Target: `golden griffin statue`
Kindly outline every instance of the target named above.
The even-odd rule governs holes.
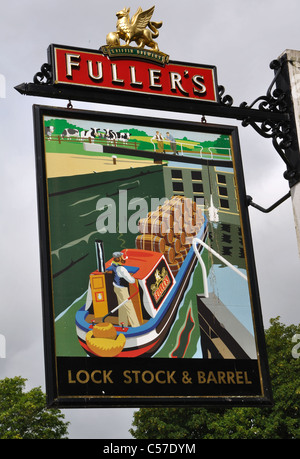
[[[144,11],[139,7],[136,13],[129,19],[130,8],[126,8],[116,13],[117,19],[116,32],[111,32],[107,35],[106,40],[107,45],[112,46],[120,46],[120,39],[124,40],[126,46],[129,46],[131,42],[135,42],[139,48],[144,48],[146,45],[154,51],[159,51],[158,44],[153,40],[159,36],[158,28],[162,27],[162,22],[153,22],[151,20],[155,6]]]

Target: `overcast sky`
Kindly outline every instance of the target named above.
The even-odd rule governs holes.
[[[45,390],[40,279],[34,144],[33,138],[32,107],[33,103],[66,107],[67,101],[21,96],[13,87],[19,84],[32,81],[34,75],[47,60],[47,47],[52,43],[96,49],[105,44],[106,34],[115,30],[117,11],[129,5],[133,15],[139,6],[146,10],[154,3],[131,0],[126,6],[124,0],[111,2],[96,0],[53,0],[49,2],[34,0],[2,2],[0,21],[0,74],[4,76],[6,85],[0,89],[0,127],[1,163],[0,172],[1,284],[0,333],[6,338],[6,358],[0,359],[0,379],[20,375],[28,380],[27,389],[38,386]],[[300,0],[211,0],[207,2],[196,0],[159,0],[152,20],[164,22],[158,40],[160,50],[168,54],[172,60],[217,66],[218,81],[233,98],[236,106],[245,101],[250,103],[257,97],[265,94],[274,74],[268,64],[286,49],[300,49],[299,19],[300,15]],[[264,324],[267,329],[270,319],[279,315],[285,324],[300,324],[300,289],[299,274],[300,262],[296,241],[291,199],[269,214],[264,214],[253,208],[249,210]],[[283,176],[285,167],[269,140],[261,137],[250,127],[244,128],[239,121],[207,117],[207,122],[238,125],[247,193],[260,205],[268,207],[288,192],[288,185]],[[70,438],[130,438],[129,430],[134,409],[87,409],[83,410],[63,410],[71,424],[69,430]],[[74,102],[74,107],[104,111],[124,112],[124,108]],[[161,116],[198,121],[200,117],[162,112]],[[157,112],[126,108],[126,113],[160,116]]]

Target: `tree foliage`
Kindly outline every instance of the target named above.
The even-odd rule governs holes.
[[[0,439],[64,439],[67,434],[67,427],[69,423],[64,423],[64,415],[57,409],[46,409],[46,399],[45,395],[40,388],[33,388],[28,392],[24,392],[26,380],[20,377],[13,378],[6,378],[0,381]]]
[[[135,412],[132,424],[134,428],[129,430],[134,438],[141,439],[272,439],[300,439],[300,358],[293,357],[292,353],[293,343],[292,338],[300,333],[300,326],[291,325],[287,326],[281,323],[279,317],[271,319],[269,328],[265,333],[274,403],[273,407],[240,407],[207,409],[203,408],[143,408]]]

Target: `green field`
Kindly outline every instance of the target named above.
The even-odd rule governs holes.
[[[115,153],[103,153],[86,150],[83,145],[90,142],[87,139],[83,140],[77,138],[61,139],[60,136],[52,136],[52,139],[45,139],[46,152],[51,153],[59,153],[92,156],[111,156]],[[230,148],[226,142],[220,143],[220,145],[216,145],[216,142],[205,142],[202,144],[191,140],[183,139],[177,139],[177,151],[180,155],[186,153],[199,156],[199,154],[212,156],[212,155],[230,156]],[[121,141],[111,142],[104,139],[96,138],[92,140],[93,144],[120,148],[124,148],[130,150],[139,150],[151,152],[155,152],[157,148],[156,142],[152,143],[152,136],[136,136],[131,136],[129,143]],[[171,152],[170,142],[164,141],[164,150],[167,152]]]

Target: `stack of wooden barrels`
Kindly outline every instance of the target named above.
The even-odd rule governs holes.
[[[158,207],[155,211],[149,212],[146,218],[140,219],[138,226],[140,234],[136,237],[136,248],[163,253],[170,267],[174,276],[177,274],[187,254],[191,247],[193,237],[197,235],[204,221],[204,217],[201,209],[192,199],[181,196],[173,196],[170,200],[166,201],[163,205]]]

